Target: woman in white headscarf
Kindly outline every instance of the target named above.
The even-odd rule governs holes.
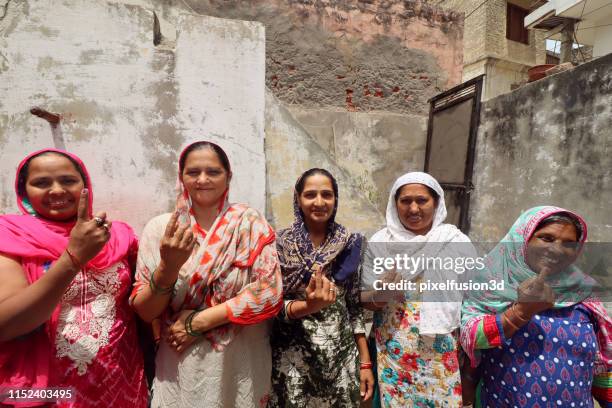
[[[396,180],[390,192],[386,215],[386,227],[374,234],[369,242],[364,261],[362,285],[362,302],[368,308],[376,311],[372,331],[376,347],[377,372],[381,405],[393,407],[461,407],[462,403],[458,355],[458,329],[460,325],[461,293],[452,290],[419,293],[419,284],[429,282],[445,282],[450,279],[459,281],[462,268],[444,269],[433,261],[427,266],[425,260],[456,258],[477,257],[469,239],[454,226],[443,222],[447,215],[442,188],[434,178],[423,172],[406,173]],[[395,288],[383,285],[395,283]],[[411,262],[420,260],[420,266]]]

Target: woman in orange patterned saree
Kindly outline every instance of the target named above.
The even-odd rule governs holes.
[[[274,231],[258,212],[244,204],[230,204],[228,200],[229,184],[232,175],[227,154],[218,146],[209,142],[197,142],[187,147],[179,158],[179,180],[181,190],[174,213],[163,214],[150,220],[142,234],[137,267],[137,279],[132,296],[133,307],[144,320],[149,321],[161,317],[163,337],[156,357],[156,377],[153,384],[153,407],[192,407],[266,406],[270,388],[271,358],[268,319],[276,315],[282,304],[282,281],[276,249]]]

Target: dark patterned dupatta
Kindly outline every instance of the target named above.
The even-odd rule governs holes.
[[[314,248],[304,221],[304,216],[299,206],[298,193],[294,189],[294,199],[293,203],[295,220],[291,226],[278,232],[277,239],[277,246],[283,277],[283,287],[285,295],[290,295],[294,294],[307,284],[316,266],[320,266],[326,275],[330,276],[336,284],[346,286],[350,284],[350,277],[357,271],[361,258],[362,235],[351,233],[343,226],[335,222],[335,218],[338,205],[338,192],[336,181],[332,179],[332,183],[336,199],[331,217],[328,223],[326,237],[320,247]]]

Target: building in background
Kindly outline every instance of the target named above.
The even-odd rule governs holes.
[[[539,6],[525,17],[524,26],[529,29],[537,30],[542,33],[548,38],[561,42],[560,51],[560,62],[576,61],[583,62],[612,53],[612,0],[551,0]],[[581,44],[578,48],[575,44]]]
[[[510,91],[527,80],[527,70],[533,66],[546,63],[546,33],[536,30],[528,30],[524,25],[524,19],[531,11],[533,2],[529,0],[514,0],[510,2],[505,0],[439,0],[435,3],[444,8],[465,13],[464,28],[463,71],[462,80],[466,81],[482,74],[486,74],[483,90],[482,99],[486,100]]]

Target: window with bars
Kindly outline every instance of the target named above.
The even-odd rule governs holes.
[[[507,3],[507,16],[506,38],[510,40],[520,42],[529,45],[529,32],[524,26],[524,19],[529,13],[529,11],[511,3]]]

